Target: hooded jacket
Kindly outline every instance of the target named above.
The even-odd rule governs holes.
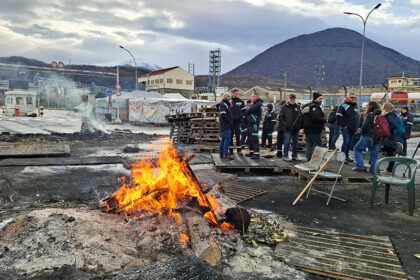
[[[381,145],[382,145],[384,149],[395,149],[396,147],[397,137],[395,133],[395,131],[397,127],[396,115],[395,110],[384,115],[388,123],[389,128],[391,135],[391,136],[384,139],[382,141]]]
[[[229,109],[230,103],[225,99],[224,99],[220,102],[219,107],[219,122],[220,130],[223,131],[230,129],[232,129],[233,125],[233,121],[231,112],[230,107]]]
[[[255,124],[259,125],[261,118],[262,112],[261,114],[263,102],[262,100],[258,98],[246,111],[245,113],[246,117],[247,126]]]
[[[245,104],[243,100],[239,98],[232,98],[230,102],[231,103],[231,107],[230,107],[232,115],[234,121],[239,121],[241,120],[242,114],[241,109],[245,107]]]
[[[294,125],[296,120],[298,117],[301,111],[299,107],[296,103],[294,104],[287,102],[281,109],[279,116],[279,126],[283,126],[285,131],[292,131],[297,130]]]
[[[276,123],[277,115],[274,111],[275,110],[270,110],[272,111],[267,111],[267,113],[265,115],[263,123],[263,131],[273,132]]]
[[[358,108],[356,103],[351,103],[348,98],[345,98],[343,104],[339,107],[337,112],[336,115],[337,122],[343,129],[346,125],[348,130],[352,132],[356,132],[358,127],[359,117]]]
[[[320,134],[324,128],[324,124],[326,123],[326,119],[324,118],[324,114],[321,107],[319,103],[315,102],[311,102],[311,103],[306,104],[302,107],[303,121],[303,127],[306,134]]]

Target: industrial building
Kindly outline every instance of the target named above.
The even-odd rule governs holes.
[[[147,91],[153,91],[161,93],[174,93],[176,92],[189,94],[194,92],[194,77],[195,76],[178,66],[169,68],[157,70],[142,76],[138,77],[138,83]]]

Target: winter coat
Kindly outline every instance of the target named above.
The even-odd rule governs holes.
[[[228,101],[224,99],[220,102],[219,107],[219,122],[220,130],[223,131],[234,128],[233,127],[233,120],[230,108],[230,103],[226,102]]]
[[[381,145],[386,149],[395,149],[396,147],[397,137],[395,133],[396,128],[397,128],[396,114],[393,110],[392,112],[385,114],[385,118],[387,119],[388,125],[391,135],[391,136],[384,139],[382,141]]]
[[[326,119],[324,118],[324,114],[320,105],[321,104],[319,104],[315,102],[311,102],[311,103],[306,104],[302,107],[303,121],[303,127],[306,135],[307,134],[320,134],[324,128],[324,124],[326,123]]]
[[[338,106],[337,106],[333,108],[328,115],[327,120],[328,118],[328,124],[332,124],[336,123],[337,120],[336,115],[336,114],[338,110]]]
[[[373,135],[374,125],[374,120],[375,116],[380,115],[382,110],[376,109],[374,111],[367,114],[365,118],[361,117],[363,120],[361,127],[361,132],[362,136],[371,137],[372,139]]]
[[[356,103],[345,102],[339,107],[337,112],[336,115],[337,123],[344,129],[345,126],[347,126],[347,129],[352,132],[356,132],[358,127],[359,117],[358,108]]]
[[[275,110],[270,110],[272,111],[267,111],[267,113],[265,115],[263,123],[263,131],[273,132],[276,123],[277,115],[274,111]]]
[[[300,113],[300,109],[298,105],[296,103],[294,104],[287,102],[281,109],[279,116],[279,127],[280,125],[285,128],[283,129],[286,131],[292,131],[296,130],[296,129],[295,125],[294,125],[297,118]]]
[[[409,139],[411,136],[411,132],[414,122],[414,116],[408,112],[404,113],[406,114],[401,114],[401,116],[403,120],[405,131],[404,135],[403,136],[404,139]]]
[[[257,99],[246,111],[245,113],[246,117],[247,126],[255,124],[259,125],[261,118],[262,112],[261,114],[263,102],[261,99]]]
[[[242,111],[241,111],[245,106],[245,104],[243,100],[239,98],[232,98],[230,102],[231,104],[231,110],[232,116],[234,121],[238,121],[241,120],[242,115]]]

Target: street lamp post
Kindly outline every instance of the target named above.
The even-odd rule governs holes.
[[[135,90],[138,90],[138,83],[137,70],[137,66],[136,61],[134,57],[130,51],[122,46],[118,46],[122,49],[123,49],[128,52],[133,59],[135,64]]]
[[[351,15],[355,15],[359,17],[360,17],[363,22],[364,27],[363,28],[362,50],[361,55],[360,75],[359,82],[359,104],[360,108],[361,108],[362,84],[363,69],[364,55],[364,50],[365,34],[366,24],[368,19],[370,15],[374,10],[379,8],[379,7],[383,4],[379,3],[369,12],[365,19],[360,15],[356,13],[348,12],[344,12],[344,14]]]

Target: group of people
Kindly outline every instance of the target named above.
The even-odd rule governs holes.
[[[353,170],[374,172],[375,164],[381,151],[387,156],[392,156],[398,153],[404,155],[407,151],[407,140],[410,136],[414,118],[407,107],[402,108],[400,116],[395,112],[394,107],[391,103],[386,103],[381,106],[375,102],[369,102],[363,114],[359,114],[359,109],[356,96],[352,94],[345,98],[343,104],[334,108],[326,118],[322,109],[323,95],[317,92],[313,92],[311,102],[302,106],[296,102],[296,97],[293,93],[288,96],[288,100],[281,103],[280,111],[277,116],[271,103],[266,105],[262,128],[262,139],[261,147],[274,150],[272,143],[273,133],[277,123],[277,157],[282,158],[286,161],[300,161],[297,154],[298,148],[299,130],[304,129],[306,141],[306,160],[310,162],[315,146],[322,146],[322,133],[327,124],[329,129],[329,136],[328,147],[336,150],[336,143],[341,133],[343,140],[341,150],[346,156],[346,163],[355,162],[349,155],[350,151],[354,151],[354,157],[357,163]],[[235,90],[232,97],[227,92],[219,105],[219,120],[221,133],[220,152],[220,157],[224,159],[233,159],[234,143],[235,138],[238,155],[248,145],[250,153],[247,155],[254,159],[260,159],[259,127],[262,117],[263,102],[256,92],[251,95],[251,99],[246,102],[239,98],[239,91]],[[390,133],[385,137],[377,134],[375,127],[386,126]],[[370,152],[370,164],[364,164],[362,154],[366,149]],[[391,163],[383,173],[390,173],[393,167]],[[292,146],[291,157],[289,157],[290,144]]]
[[[400,116],[394,109],[394,106],[388,102],[384,103],[381,107],[377,102],[372,101],[368,103],[363,113],[359,115],[356,95],[351,95],[344,99],[344,103],[340,106],[335,107],[330,113],[328,117],[328,126],[330,131],[329,144],[329,148],[335,149],[336,142],[341,132],[343,139],[341,151],[346,154],[346,163],[354,162],[349,156],[349,151],[353,149],[356,165],[352,170],[373,173],[380,151],[386,156],[407,155],[407,141],[411,135],[411,130],[413,125],[414,117],[409,111],[409,107],[402,107]],[[370,159],[368,164],[364,164],[362,153],[367,150],[369,151]],[[391,161],[386,170],[381,171],[382,174],[391,174],[394,165]],[[380,131],[388,131],[383,136]]]

